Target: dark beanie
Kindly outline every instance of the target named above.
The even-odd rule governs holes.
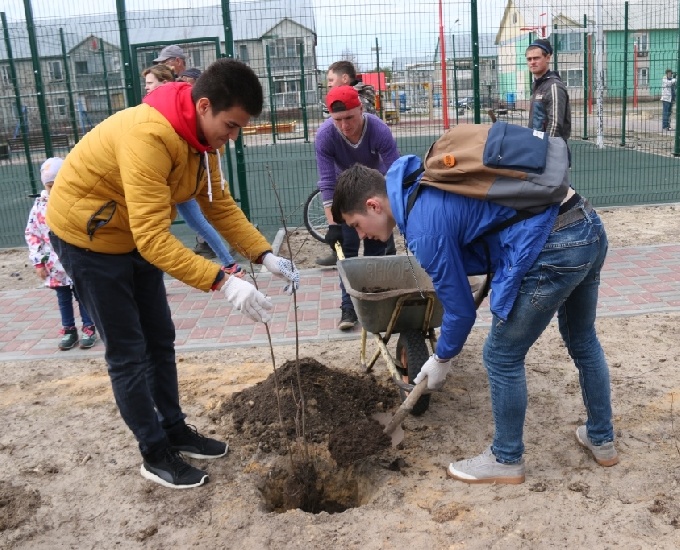
[[[553,55],[553,49],[549,41],[545,39],[536,39],[529,45],[527,49],[535,47],[538,47],[549,55]]]

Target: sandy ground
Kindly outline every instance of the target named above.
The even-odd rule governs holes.
[[[0,405],[4,422],[0,443],[0,548],[233,548],[237,549],[546,548],[677,548],[680,540],[680,379],[677,329],[680,313],[599,319],[598,327],[611,369],[619,466],[601,469],[576,443],[573,430],[585,419],[576,373],[552,324],[526,359],[530,399],[525,431],[527,479],[521,486],[470,486],[447,479],[444,471],[450,461],[477,454],[490,442],[492,427],[487,378],[480,361],[485,329],[474,329],[442,392],[433,396],[429,412],[406,420],[404,442],[341,471],[345,494],[351,493],[356,506],[341,513],[272,512],[261,488],[286,462],[285,457],[254,444],[234,429],[230,416],[222,413],[234,393],[245,391],[272,374],[269,349],[252,347],[180,354],[180,395],[189,421],[203,431],[231,442],[228,457],[204,464],[212,480],[203,488],[175,492],[145,481],[139,474],[140,459],[134,440],[116,412],[103,359],[70,360],[67,354],[54,361],[0,362]],[[612,247],[679,242],[680,222],[674,206],[602,210]],[[330,368],[372,379],[359,370],[359,341],[301,344],[300,356],[312,357]],[[0,290],[39,286],[24,258],[25,251],[0,252]],[[298,256],[301,267],[328,249],[308,242]],[[275,347],[277,364],[296,357],[294,346]],[[381,359],[373,373],[380,382],[388,376]]]

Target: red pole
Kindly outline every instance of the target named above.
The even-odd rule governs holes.
[[[439,36],[441,60],[442,82],[442,102],[443,124],[445,130],[449,130],[448,102],[447,91],[447,79],[445,46],[443,24],[443,17],[442,0],[439,0]]]

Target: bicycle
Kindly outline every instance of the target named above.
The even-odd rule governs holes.
[[[311,236],[317,240],[325,243],[325,237],[328,227],[328,223],[319,189],[315,189],[308,197],[305,203],[303,211],[303,217],[304,223]]]

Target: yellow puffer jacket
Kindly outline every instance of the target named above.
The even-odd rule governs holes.
[[[75,246],[101,253],[116,254],[128,253],[136,249],[148,261],[173,277],[195,288],[208,291],[218,274],[219,266],[197,255],[181,243],[169,230],[176,214],[175,204],[196,198],[206,217],[219,233],[246,258],[254,261],[272,247],[247,219],[230,194],[227,185],[222,192],[217,153],[207,153],[213,201],[208,198],[208,182],[204,156],[179,136],[165,117],[152,107],[143,104],[116,113],[91,130],[70,152],[58,174],[48,204],[46,219],[48,225],[59,238]]]

